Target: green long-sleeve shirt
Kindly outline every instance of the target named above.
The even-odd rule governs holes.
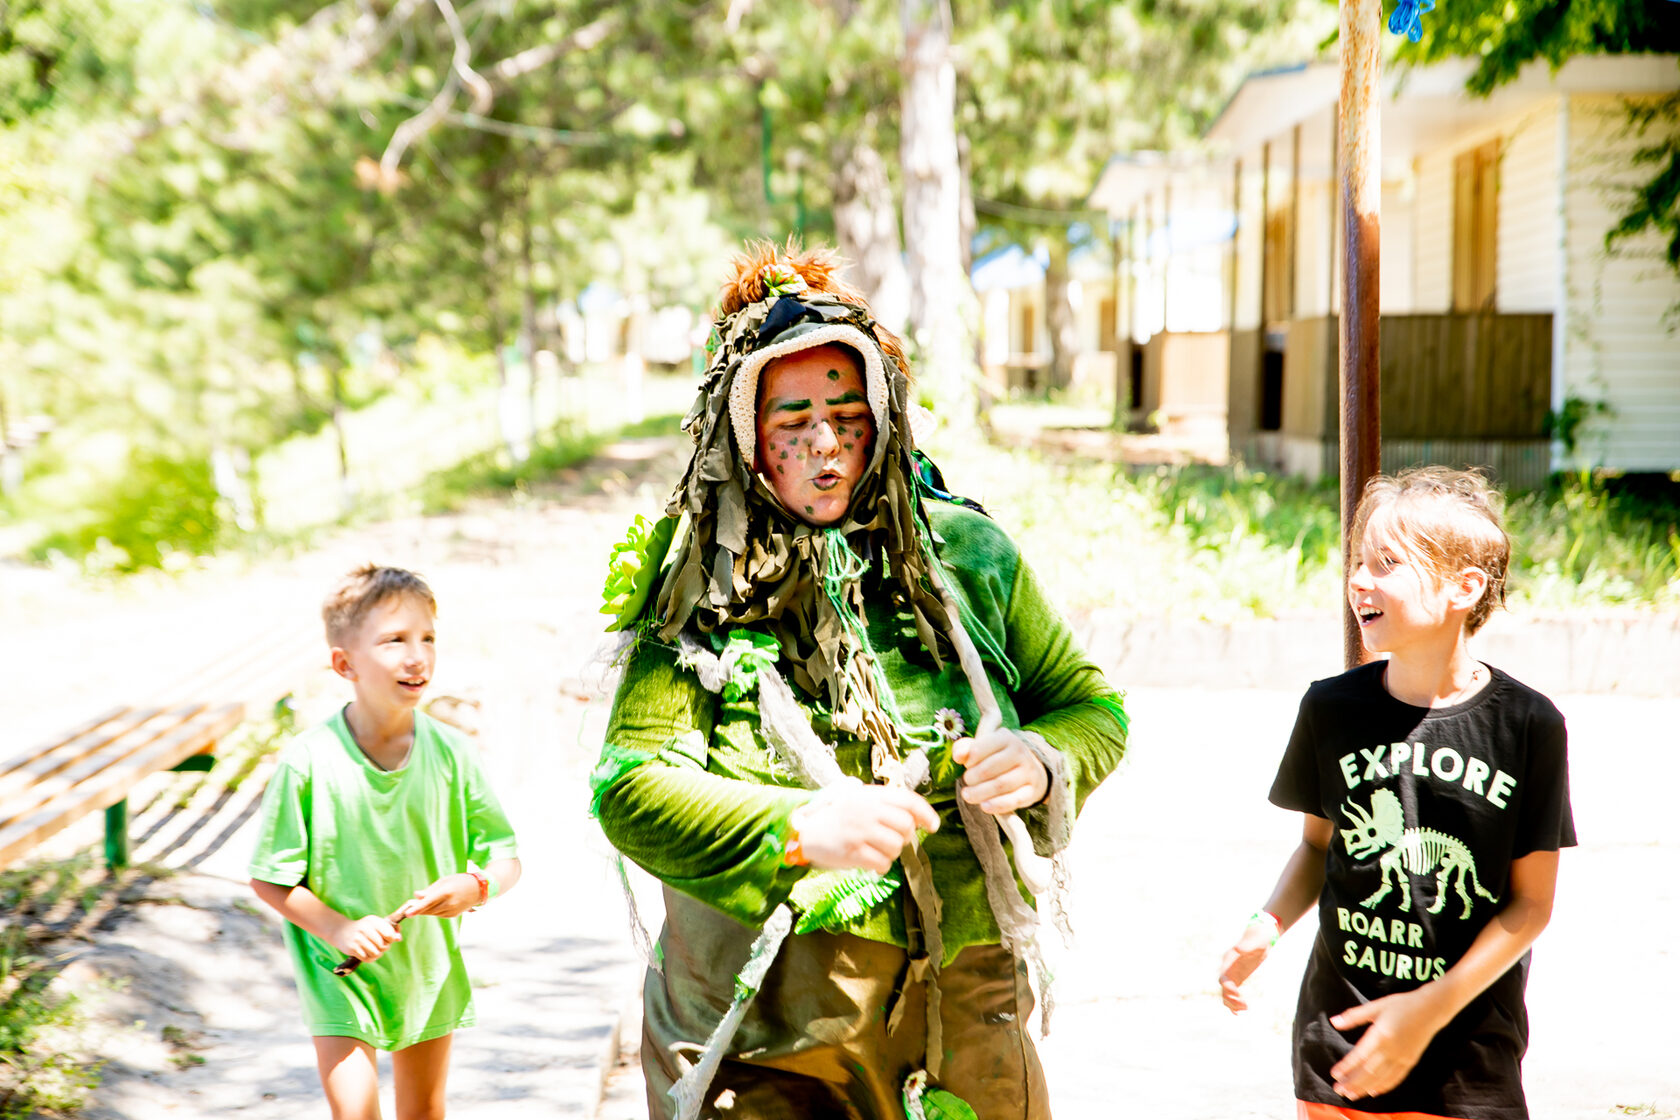
[[[790,894],[809,868],[783,866],[782,851],[790,814],[813,795],[780,767],[761,735],[754,695],[734,703],[706,690],[669,645],[641,636],[630,654],[607,729],[608,751],[646,753],[651,761],[623,772],[596,796],[596,813],[609,839],[622,853],[671,886],[755,926]],[[1117,764],[1126,748],[1126,719],[1120,697],[1083,653],[1008,535],[987,517],[958,506],[928,502],[936,552],[952,578],[971,635],[982,653],[1006,726],[1034,731],[1063,754],[1076,808]],[[943,743],[929,751],[932,778],[922,792],[940,815],[942,827],[924,840],[943,907],[942,935],[947,962],[968,945],[998,943],[999,930],[986,901],[983,874],[964,831],[954,796],[958,768]],[[979,716],[968,684],[953,657],[940,669],[920,643],[908,612],[868,611],[868,637],[907,724],[929,724],[940,709],[955,709],[971,734]],[[801,704],[845,773],[871,781],[869,744],[833,730],[823,710],[801,695]],[[895,901],[876,907],[849,930],[866,939],[905,945],[902,909]],[[1035,836],[1042,834],[1043,809],[1023,813]]]

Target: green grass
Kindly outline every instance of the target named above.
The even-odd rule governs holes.
[[[1069,609],[1108,607],[1139,615],[1177,614],[1221,620],[1336,608],[1341,596],[1339,498],[1333,483],[1315,484],[1241,467],[1128,467],[1029,449],[937,445],[931,449],[955,490],[980,500],[1012,533],[1058,603]],[[1511,496],[1506,520],[1515,544],[1509,595],[1512,610],[1680,609],[1680,486],[1658,484],[1636,488],[1607,475],[1560,476],[1545,490]]]
[[[421,488],[421,504],[427,514],[456,510],[471,499],[511,491],[523,491],[565,469],[583,462],[618,439],[670,434],[679,430],[681,414],[652,416],[608,431],[586,431],[562,423],[534,446],[526,461],[514,465],[500,447],[430,476]]]

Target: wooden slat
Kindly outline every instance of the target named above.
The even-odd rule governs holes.
[[[0,774],[7,773],[26,764],[30,761],[121,717],[132,710],[126,706],[118,706],[74,728],[57,739],[39,744],[33,748],[19,752],[0,764]]]
[[[190,725],[206,706],[199,704],[158,714],[91,748],[80,751],[65,765],[54,763],[50,775],[41,776],[24,788],[8,795],[0,804],[0,828],[34,810],[37,806],[48,803],[76,785],[178,728]]]
[[[148,737],[133,748],[120,742],[97,759],[104,764],[82,775],[23,819],[14,819],[0,828],[0,868],[8,865],[18,857],[84,815],[122,800],[139,781],[152,773],[167,770],[191,755],[202,753],[238,725],[243,716],[243,705],[230,704],[207,710],[198,705],[189,717],[157,736]]]
[[[0,805],[22,795],[23,791],[58,774],[91,753],[96,752],[162,714],[159,708],[122,708],[111,712],[77,728],[56,743],[48,744],[29,754],[16,756],[0,774]]]

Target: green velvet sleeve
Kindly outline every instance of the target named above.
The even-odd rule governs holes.
[[[1023,728],[1037,733],[1065,756],[1075,809],[1082,807],[1087,796],[1119,763],[1126,749],[1128,722],[1121,695],[1110,686],[1102,672],[1086,658],[1066,621],[1048,600],[1030,566],[1023,560],[1016,565],[1005,621],[1006,651],[1021,679],[1011,695]]]
[[[611,779],[594,793],[595,813],[609,841],[623,854],[666,883],[748,924],[759,924],[786,898],[806,868],[783,866],[782,857],[790,813],[812,795],[803,789],[763,785],[707,772],[708,745],[715,726],[715,701],[691,672],[677,666],[673,649],[641,638],[632,651],[609,718],[602,767]],[[626,766],[621,761],[638,753],[653,756],[643,764]]]

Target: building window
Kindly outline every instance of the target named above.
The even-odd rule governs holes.
[[[1493,309],[1496,299],[1499,141],[1495,139],[1456,156],[1454,167],[1453,249],[1453,310],[1463,312]]]
[[[1286,207],[1279,207],[1267,215],[1264,231],[1263,325],[1284,322],[1292,318],[1294,311],[1294,294],[1291,283],[1290,258],[1294,250],[1289,211]]]

